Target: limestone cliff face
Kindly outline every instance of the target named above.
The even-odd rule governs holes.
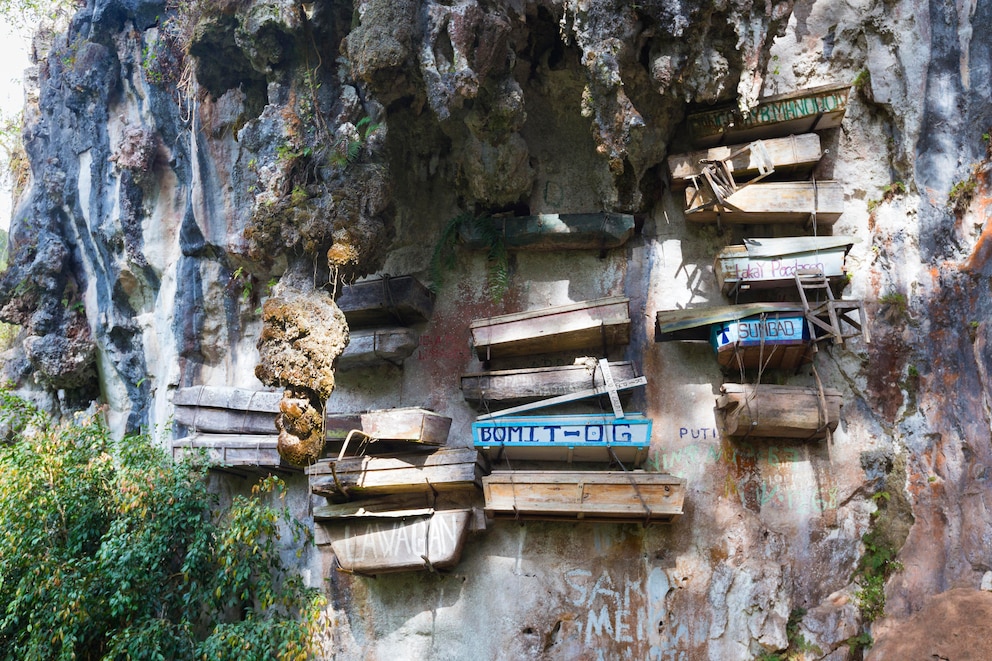
[[[321,375],[334,411],[422,405],[452,417],[451,445],[469,445],[473,413],[460,394],[458,375],[481,367],[470,352],[468,326],[472,319],[611,295],[629,296],[634,327],[627,355],[649,379],[634,403],[655,421],[649,470],[671,472],[689,481],[685,515],[672,526],[501,522],[473,538],[454,572],[365,579],[336,572],[326,557],[305,568],[332,598],[328,653],[336,658],[748,659],[807,640],[807,658],[855,659],[847,641],[865,630],[854,580],[866,532],[898,551],[902,567],[886,583],[886,615],[869,628],[878,637],[950,588],[979,588],[992,566],[990,408],[992,251],[987,220],[992,40],[988,3],[808,0],[773,2],[597,2],[578,0],[274,2],[90,0],[64,34],[37,45],[36,87],[30,93],[25,138],[33,176],[11,227],[11,266],[0,278],[0,319],[25,327],[24,347],[4,356],[4,376],[55,394],[70,409],[101,396],[121,431],[168,421],[174,389],[198,384],[255,387],[264,302],[290,290],[328,299],[342,284],[371,273],[413,274],[428,282],[430,258],[448,220],[462,214],[622,211],[638,214],[640,234],[621,250],[511,255],[509,289],[497,303],[485,295],[485,255],[460,251],[415,353],[401,366]],[[846,209],[832,232],[860,237],[850,255],[848,297],[866,300],[873,342],[833,347],[817,355],[817,371],[781,376],[786,383],[809,385],[817,378],[844,393],[843,423],[830,442],[814,443],[739,442],[721,437],[714,422],[713,399],[724,377],[709,353],[652,341],[655,311],[724,302],[710,266],[718,249],[769,228],[717,232],[685,221],[680,198],[669,189],[665,156],[688,149],[686,112],[732,99],[747,109],[758,96],[857,80],[843,125],[820,135],[827,152],[814,176],[842,183]]]

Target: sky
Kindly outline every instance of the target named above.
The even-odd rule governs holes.
[[[25,33],[20,33],[11,25],[0,22],[0,112],[7,117],[17,113],[23,105],[23,71],[30,66],[28,55],[30,45],[30,37]],[[12,211],[9,188],[5,182],[0,184],[0,228],[7,229]]]

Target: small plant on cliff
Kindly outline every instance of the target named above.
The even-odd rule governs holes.
[[[905,316],[908,309],[908,300],[906,295],[900,292],[893,291],[885,294],[878,298],[878,302],[891,308],[894,312],[900,316]]]
[[[456,216],[447,222],[434,249],[429,268],[432,290],[436,292],[442,288],[448,271],[453,270],[456,262],[455,249],[458,243],[460,230],[468,225],[479,235],[488,247],[487,258],[488,295],[495,303],[502,299],[509,287],[509,257],[502,231],[486,216],[476,217],[467,212]]]
[[[810,654],[819,656],[823,654],[820,647],[809,642],[799,630],[799,626],[807,611],[802,608],[796,608],[791,611],[786,626],[786,634],[789,646],[784,650],[762,654],[755,661],[800,661]]]
[[[948,194],[948,206],[959,216],[965,213],[969,207],[974,196],[977,190],[977,183],[976,173],[973,171],[967,178],[954,184]]]
[[[880,204],[890,202],[898,196],[906,194],[906,187],[901,181],[897,181],[882,187],[882,197],[878,200],[869,200],[867,206],[869,213],[872,213]]]
[[[284,484],[272,476],[255,485],[250,496],[236,496],[227,510],[217,510],[216,497],[207,490],[204,467],[191,463],[174,463],[144,435],[113,441],[99,414],[58,424],[24,401],[0,389],[0,428],[8,433],[0,448],[0,604],[0,659],[278,659],[300,661],[309,657],[311,637],[323,602],[284,563],[281,550],[301,550],[308,531],[279,504]]]

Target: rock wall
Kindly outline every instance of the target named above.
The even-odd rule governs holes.
[[[468,326],[473,319],[612,295],[630,297],[632,344],[612,358],[632,359],[649,381],[632,403],[655,421],[647,469],[687,479],[686,514],[671,526],[495,522],[471,538],[456,570],[369,578],[338,573],[329,554],[314,553],[304,570],[329,594],[328,658],[748,659],[788,648],[812,658],[859,658],[848,642],[868,628],[877,638],[945,591],[992,585],[992,523],[986,511],[990,457],[988,180],[992,46],[987,5],[914,0],[800,0],[779,2],[591,2],[580,0],[274,2],[90,0],[63,35],[39,41],[24,136],[33,172],[11,228],[11,266],[0,278],[0,320],[25,327],[24,347],[4,355],[3,376],[52,394],[52,405],[70,410],[98,397],[109,403],[117,430],[167,424],[176,388],[204,384],[263,388],[255,375],[264,301],[288,289],[335,295],[340,285],[372,273],[411,274],[430,283],[432,254],[450,220],[464,214],[620,211],[638,214],[638,236],[618,250],[510,254],[508,290],[496,301],[488,295],[486,255],[458,249],[414,354],[398,365],[338,372],[327,406],[338,411],[421,405],[452,417],[451,444],[469,446],[474,413],[461,396],[459,375],[482,367],[470,349]],[[842,184],[846,210],[831,231],[860,238],[849,256],[847,297],[866,300],[872,338],[819,352],[815,367],[777,378],[792,385],[823,384],[843,392],[842,425],[828,442],[799,443],[722,438],[712,406],[724,376],[707,349],[652,341],[656,311],[724,302],[711,267],[716,251],[744,237],[789,232],[761,225],[724,231],[686,222],[680,198],[669,187],[665,156],[688,149],[686,111],[733,98],[745,109],[760,96],[831,83],[855,83],[843,125],[820,134],[827,153],[813,174]],[[897,553],[901,566],[885,584],[886,615],[869,625],[858,607],[856,571],[872,550],[861,541],[868,532]]]

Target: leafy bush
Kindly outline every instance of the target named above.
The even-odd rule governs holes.
[[[0,389],[0,429],[7,431],[7,441],[0,445],[0,659],[306,659],[323,599],[287,569],[280,555],[279,537],[288,531],[299,554],[306,530],[283,509],[262,502],[282,495],[283,483],[276,477],[267,477],[254,487],[252,497],[237,496],[227,510],[217,510],[215,497],[207,490],[204,467],[191,463],[175,464],[144,435],[113,441],[98,415],[58,425],[24,401]]]

